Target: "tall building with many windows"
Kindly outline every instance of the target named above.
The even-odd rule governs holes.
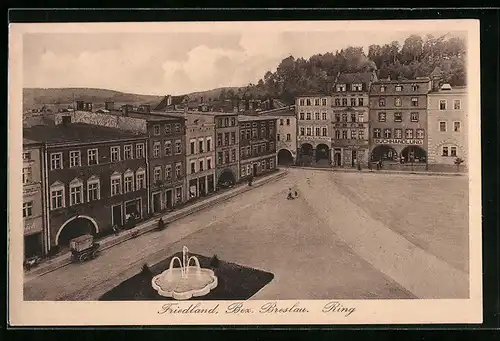
[[[358,164],[367,164],[369,157],[369,98],[368,93],[372,82],[377,81],[377,75],[373,72],[365,72],[363,73],[345,73],[338,76],[333,88],[331,101],[332,111],[331,119],[332,121],[332,165],[339,167],[354,167]]]
[[[431,89],[431,80],[427,78],[418,78],[414,80],[400,80],[396,81],[386,80],[380,80],[371,84],[370,93],[370,158],[372,162],[383,161],[385,165],[413,163],[426,165],[427,159],[427,94]]]
[[[216,188],[226,184],[235,184],[239,179],[239,131],[237,113],[207,112],[205,114],[214,116],[215,122],[215,132],[216,144],[215,146],[216,160],[215,164],[216,168]]]
[[[24,257],[28,258],[36,255],[41,256],[45,255],[48,251],[48,247],[46,244],[47,238],[47,234],[45,218],[45,185],[43,179],[45,178],[43,165],[44,155],[44,148],[43,143],[24,138],[23,141],[23,148],[22,161],[23,167],[22,171],[23,193],[23,205],[24,237]]]
[[[278,164],[287,165],[295,164],[297,155],[297,119],[295,111],[295,105],[293,105],[261,112],[258,115],[266,117],[268,116],[277,118],[277,124],[276,147],[278,160]]]
[[[297,122],[297,163],[307,165],[320,163],[331,164],[331,155],[330,151],[331,141],[331,110],[330,97],[324,94],[311,94],[297,97],[295,103]]]
[[[468,137],[467,130],[468,126],[467,97],[467,92],[466,87],[452,87],[448,84],[443,84],[440,88],[433,91],[428,94],[428,144],[429,164],[446,165],[454,165],[457,158],[464,160],[463,166],[467,167],[468,153]]]
[[[48,249],[56,249],[60,246],[67,246],[72,238],[89,233],[102,236],[112,232],[112,225],[123,225],[128,216],[135,216],[138,221],[146,217],[148,206],[147,173],[147,136],[106,127],[71,122],[71,116],[63,116],[60,124],[53,126],[35,126],[24,129],[24,137],[33,140],[44,140],[45,148],[47,195],[46,207],[48,223],[47,240]]]

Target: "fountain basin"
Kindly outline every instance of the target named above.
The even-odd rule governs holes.
[[[194,297],[202,296],[206,295],[218,285],[217,278],[212,270],[195,266],[189,266],[185,268],[170,268],[158,275],[153,277],[152,282],[152,287],[157,291],[159,295],[166,297],[171,297],[177,300],[185,300]]]

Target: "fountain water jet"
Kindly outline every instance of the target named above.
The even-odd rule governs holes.
[[[182,252],[182,260],[178,257],[173,257],[170,262],[169,268],[158,275],[153,277],[152,282],[152,287],[157,291],[159,295],[166,297],[171,297],[178,300],[184,300],[193,297],[203,296],[207,294],[218,285],[217,278],[212,270],[201,267],[198,259],[194,256],[188,256],[189,249],[183,245]],[[176,259],[179,264],[178,268],[174,267]],[[189,265],[194,261],[194,266]]]

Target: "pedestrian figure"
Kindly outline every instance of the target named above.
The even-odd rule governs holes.
[[[288,190],[287,200],[292,200],[294,199],[292,195],[292,191],[290,187]]]
[[[158,230],[160,230],[160,231],[164,229],[165,228],[165,224],[162,218],[160,218],[158,222]]]

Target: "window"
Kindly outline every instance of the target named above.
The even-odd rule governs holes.
[[[311,127],[307,127],[306,130],[306,132],[307,136],[311,136],[312,135],[312,131]]]
[[[133,186],[134,184],[134,176],[133,172],[129,171],[131,172],[126,172],[124,175],[124,193],[133,192],[134,190]]]
[[[320,128],[315,128],[315,134],[316,136],[320,136]]]
[[[181,133],[181,125],[180,123],[176,123],[175,126],[175,132],[179,133],[180,131]]]
[[[175,171],[176,179],[177,179],[181,178],[182,174],[182,163],[176,163],[175,167]]]
[[[180,154],[182,150],[181,147],[181,140],[176,140],[175,143],[175,154]]]
[[[385,107],[385,98],[380,98],[379,101],[379,106],[381,107]]]
[[[419,87],[418,85],[412,85],[412,91],[417,91]]]
[[[70,151],[70,167],[77,167],[81,166],[81,156],[80,151]]]
[[[207,170],[213,169],[212,168],[211,158],[207,158]]]
[[[311,120],[311,113],[307,113],[306,118],[307,120]]]
[[[218,152],[217,159],[217,164],[219,165],[223,164],[223,154],[222,152]]]
[[[346,134],[348,133],[347,130],[343,130],[342,133],[342,137],[343,139],[347,139],[348,135]]]
[[[322,120],[327,120],[327,114],[326,113],[322,113]],[[290,120],[286,120],[288,121]],[[288,123],[290,122],[286,122]],[[286,124],[288,125],[290,124]]]
[[[80,180],[76,179],[70,183],[70,206],[80,204],[83,202],[83,184]]]
[[[450,147],[450,156],[455,157],[457,156],[457,151],[456,147],[452,147],[454,146]]]
[[[172,166],[170,165],[166,165],[165,168],[165,179],[166,181],[170,181],[172,178]]]
[[[454,110],[460,110],[461,108],[461,100],[454,100]]]
[[[50,158],[51,160],[51,170],[60,169],[62,169],[62,153],[52,153]]]
[[[304,113],[300,113],[299,115],[299,119],[302,120],[304,120]]]
[[[140,159],[143,158],[144,158],[144,145],[143,143],[140,143],[136,144],[136,158]]]
[[[222,133],[218,133],[217,136],[217,146],[222,146]]]
[[[261,171],[265,171],[266,167],[266,164],[264,160],[262,161],[261,162]]]
[[[327,100],[328,99],[324,98],[322,100],[322,106],[326,106],[327,104]]]
[[[51,186],[51,192],[50,190],[51,196],[51,210],[58,209],[64,207],[64,185],[60,184],[59,185],[55,185]]]
[[[419,113],[417,112],[413,112],[410,114],[411,122],[418,122],[419,120]]]
[[[111,147],[111,162],[115,162],[120,161],[120,147],[116,146],[115,147]]]
[[[291,134],[288,133],[286,136],[286,141],[291,141]]]
[[[405,132],[405,137],[409,139],[413,138],[413,129],[406,129]]]
[[[457,121],[453,122],[453,131],[456,132],[460,132],[461,130],[461,122]]]
[[[322,128],[322,136],[327,136],[327,128]],[[288,135],[290,135],[289,133]]]
[[[320,114],[319,113],[315,113],[315,120],[320,120]]]
[[[87,151],[88,161],[88,165],[97,165],[98,163],[98,149],[90,149]]]
[[[394,105],[398,107],[401,106],[401,99],[400,97],[396,97],[394,101]]]
[[[418,107],[418,98],[416,97],[412,97],[411,99],[411,103],[413,107]]]
[[[392,133],[390,128],[386,128],[385,130],[384,128],[384,138],[391,138],[392,134]]]
[[[402,113],[400,112],[395,112],[394,115],[394,122],[402,122]]]
[[[351,122],[355,123],[356,121],[356,114],[351,114]]]
[[[280,134],[277,134],[277,141],[280,141]]]
[[[401,92],[403,88],[401,85],[397,85],[395,88],[396,93],[397,92]]]
[[[364,99],[362,98],[358,98],[358,106],[363,106],[364,104]]]
[[[124,158],[125,160],[132,159],[132,145],[125,145],[124,148]]]
[[[166,135],[171,134],[171,125],[169,124],[165,124],[164,129]]]
[[[31,152],[23,152],[23,160],[27,161],[30,160],[31,160]]]
[[[314,100],[315,106],[319,106],[320,104],[320,100],[318,99],[316,99]]]
[[[99,179],[89,179],[87,182],[87,202],[99,200],[100,198],[100,186]]]
[[[23,205],[23,218],[27,218],[32,216],[33,202],[31,201],[29,202],[24,202]]]
[[[442,149],[442,156],[448,156],[448,151],[449,151],[447,146],[443,146]]]
[[[377,128],[374,128],[373,131],[374,138],[380,138],[381,136],[381,129]]]
[[[284,120],[282,119],[280,119],[280,125],[283,125],[284,124]]]
[[[206,151],[209,152],[211,151],[211,138],[207,138],[206,143]]]
[[[352,87],[352,91],[362,91],[362,84],[360,83],[353,83],[351,87]]]
[[[381,122],[385,122],[386,120],[386,113],[384,112],[379,112],[378,115],[378,121]]]
[[[241,177],[245,177],[246,176],[245,171],[246,171],[246,167],[244,166],[242,166],[240,170]]]
[[[182,189],[183,188],[179,187],[175,189],[176,197],[176,202],[178,203],[182,202]]]
[[[195,154],[195,141],[193,140],[194,141],[190,141],[190,154]]]
[[[358,130],[358,139],[363,140],[364,138],[364,130],[360,130],[362,129]]]
[[[232,145],[236,144],[236,134],[235,132],[231,132],[231,143]]]
[[[229,118],[225,118],[224,120],[224,124],[223,127],[229,127]]]
[[[236,124],[236,120],[233,116],[231,119],[231,126],[235,126]]]
[[[153,128],[153,135],[157,136],[160,135],[160,125],[154,125]]]
[[[299,105],[303,106],[304,104],[304,99],[300,99],[299,101]]]
[[[335,115],[335,122],[340,122],[340,115],[341,114],[337,113]]]
[[[257,128],[252,128],[252,138],[255,139],[259,136],[258,135]]]
[[[416,138],[419,139],[423,139],[425,135],[424,129],[416,129]]]
[[[224,134],[224,144],[225,146],[229,145],[229,133],[227,132],[225,133]]]
[[[160,142],[158,141],[154,141],[153,144],[153,157],[157,158],[160,157]]]
[[[439,109],[442,110],[446,110],[447,106],[447,101],[445,100],[440,100],[439,103]]]
[[[171,141],[165,141],[164,146],[164,150],[165,156],[171,156],[172,154],[172,152]]]
[[[398,128],[394,129],[394,138],[399,139],[403,138],[402,137],[402,130],[401,128]]]
[[[351,98],[350,101],[350,106],[356,106],[356,98]]]
[[[305,135],[305,128],[304,127],[300,127],[300,135],[303,136]]]
[[[190,170],[191,174],[197,173],[196,172],[196,165],[195,161],[191,161],[190,164]]]
[[[346,90],[346,85],[344,84],[339,84],[336,86],[336,90],[339,92],[345,92]]]
[[[355,130],[351,130],[351,139],[356,139],[357,137],[357,131]]]
[[[335,139],[340,139],[340,132],[341,131],[337,130],[335,132]]]
[[[204,153],[204,143],[203,139],[202,139],[198,141],[198,152],[200,153]]]
[[[380,92],[385,92],[386,88],[386,86],[381,86],[380,88]]]
[[[335,106],[340,106],[341,105],[340,102],[340,98],[335,98],[334,103]]]
[[[447,130],[446,122],[442,121],[440,122],[439,123],[439,131],[442,132],[446,132]]]
[[[342,106],[347,106],[347,98],[342,98]]]
[[[23,169],[22,176],[23,184],[27,184],[31,183],[33,179],[32,178],[32,168],[30,167],[24,167]]]
[[[161,166],[156,166],[153,171],[153,180],[156,181],[160,181],[161,179]]]
[[[136,190],[146,189],[145,176],[145,171],[141,170],[136,172]],[[166,168],[167,169],[168,165]],[[166,178],[167,180],[167,177]]]
[[[236,151],[237,150],[233,149],[231,151],[231,162],[235,162],[236,160]]]
[[[121,175],[117,174],[111,176],[111,196],[113,196],[121,194],[122,187],[121,180]]]
[[[342,114],[342,120],[343,122],[347,122],[347,114]]]

